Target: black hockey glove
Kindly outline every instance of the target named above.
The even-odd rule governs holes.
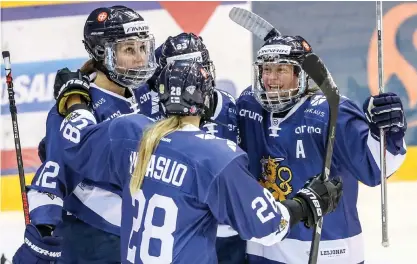
[[[60,115],[66,116],[67,112],[66,104],[68,99],[70,95],[79,95],[88,105],[91,101],[89,91],[90,81],[88,76],[82,74],[79,69],[75,72],[71,72],[67,67],[58,71],[55,79],[54,88],[54,96],[56,100],[57,108]]]
[[[38,146],[38,156],[42,163],[46,160],[46,137],[44,137],[40,142]]]
[[[287,200],[282,202],[289,210],[292,219],[291,222],[291,227],[299,221],[303,221],[306,227],[309,228],[315,225],[320,217],[332,212],[336,209],[343,191],[342,190],[343,185],[342,180],[340,177],[335,178],[329,181],[322,181],[319,175],[312,178],[305,184],[303,188],[299,190],[293,199]]]

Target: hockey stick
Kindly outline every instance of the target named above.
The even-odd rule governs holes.
[[[4,254],[3,253],[0,259],[0,264],[4,264],[8,263],[12,264],[12,262],[7,259],[6,258]]]
[[[229,13],[229,18],[233,21],[239,25],[243,27],[255,35],[259,38],[265,41],[272,37],[279,36],[282,34],[278,30],[274,28],[271,24],[261,17],[252,12],[242,8],[233,7]]]
[[[26,190],[25,177],[23,164],[23,160],[21,150],[20,137],[18,128],[17,115],[17,109],[15,103],[13,85],[13,80],[11,72],[10,53],[7,51],[3,51],[2,54],[4,61],[6,77],[7,88],[10,107],[10,110],[12,121],[14,138],[18,170],[19,174],[20,188],[22,200],[24,216],[26,225],[30,223],[29,212],[29,208]]]
[[[323,169],[321,176],[324,182],[329,180],[335,136],[336,132],[336,125],[338,113],[340,97],[338,89],[325,65],[316,54],[312,53],[307,55],[302,65],[303,70],[307,73],[320,88],[326,98],[329,105],[329,122],[327,131],[326,150]],[[323,217],[320,217],[318,222],[314,228],[313,239],[310,250],[309,260],[309,264],[317,263],[321,233],[323,222]]]
[[[329,113],[329,122],[327,134],[326,149],[326,154],[322,174],[323,180],[328,180],[329,177],[334,144],[339,103],[340,98],[338,89],[333,80],[330,74],[321,60],[314,54],[309,54],[304,61],[302,67],[305,72],[311,77],[320,88],[324,94],[328,102],[330,110]],[[265,41],[270,37],[282,35],[282,34],[269,23],[257,15],[245,9],[234,7],[229,13],[230,19],[251,32],[259,38]],[[321,217],[314,228],[313,239],[310,250],[309,260],[309,264],[317,263],[318,254],[321,235],[321,231],[323,223],[323,217]]]
[[[387,201],[387,190],[386,167],[386,140],[384,130],[380,128],[380,153],[381,189],[381,210],[382,232],[382,247],[389,247],[388,228]],[[382,1],[376,1],[377,43],[378,41],[377,50],[378,76],[379,94],[384,93],[383,72],[383,42],[382,35],[383,31],[382,18],[383,11],[382,10]]]

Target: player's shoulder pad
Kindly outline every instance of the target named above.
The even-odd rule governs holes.
[[[256,99],[252,91],[252,86],[250,86],[244,90],[241,94],[237,100],[237,109],[238,115],[244,117],[249,113],[256,113],[261,116],[262,114],[263,116],[263,108],[259,102]]]
[[[250,100],[255,99],[252,91],[252,87],[251,85],[249,86],[245,89],[242,92],[239,96],[238,98],[238,102],[240,100]]]
[[[201,161],[207,161],[211,164],[216,168],[220,169],[225,167],[229,163],[237,157],[246,154],[236,143],[230,140],[225,139],[214,136],[203,131],[194,135],[198,140],[195,140],[195,144],[198,144],[198,159]]]
[[[51,118],[56,118],[57,116],[60,117],[61,121],[65,118],[61,116],[58,112],[56,104],[49,110],[47,118],[48,121]]]
[[[236,100],[231,94],[226,91],[218,89],[215,89],[215,91],[222,102],[223,106],[225,104],[229,105],[231,104],[235,105],[236,104]]]
[[[252,90],[252,86],[250,86],[245,89],[244,89],[240,95],[237,100],[237,104],[238,108],[242,108],[242,106],[244,106],[248,107],[258,105],[260,106],[256,99]]]
[[[217,94],[217,99],[216,108],[213,115],[212,119],[225,124],[234,123],[236,118],[236,101],[234,97],[229,93],[225,91],[217,89],[216,88],[214,92]]]
[[[110,121],[109,128],[110,137],[113,139],[126,139],[137,140],[144,131],[148,126],[154,123],[154,120],[144,115],[135,113],[131,113],[129,114],[123,115]]]
[[[302,109],[304,109],[304,115],[306,118],[310,118],[326,123],[328,122],[329,114],[329,106],[328,102],[326,98],[322,92],[318,92],[318,93],[312,95],[308,95],[308,97],[303,106]],[[351,100],[346,97],[341,95],[339,103],[339,108],[343,105],[344,105],[346,101],[350,101]]]

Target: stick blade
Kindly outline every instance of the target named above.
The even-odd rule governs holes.
[[[251,32],[259,38],[264,39],[269,35],[270,35],[272,31],[276,32],[277,36],[282,34],[277,30],[268,22],[259,16],[248,10],[241,8],[237,7],[233,7],[229,13],[229,18],[236,23]]]
[[[322,86],[324,82],[329,76],[330,75],[326,67],[319,57],[316,54],[312,53],[307,55],[306,56],[302,64],[302,67],[305,72],[309,75],[318,86]]]

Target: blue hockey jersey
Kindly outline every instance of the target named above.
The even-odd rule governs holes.
[[[58,136],[57,132],[64,118],[57,113],[56,107],[53,107],[48,114],[46,136],[46,159],[37,172],[29,189],[28,195],[32,222],[36,224],[47,224],[56,225],[61,221],[62,207],[68,212],[73,214],[90,225],[102,230],[118,235],[120,234],[120,221],[121,193],[119,189],[115,189],[109,183],[94,183],[87,180],[80,183],[76,188],[72,194],[65,198],[64,203],[56,195],[56,184],[54,180],[58,173],[60,167],[57,161],[57,154],[60,150],[60,146],[57,144]],[[134,97],[126,98],[120,95],[107,90],[103,89],[92,83],[89,91],[92,101],[91,105],[95,117],[98,122],[107,121],[127,113],[138,112],[141,106],[136,101]],[[78,134],[72,131],[67,131],[67,137],[76,139]]]
[[[329,115],[328,104],[323,94],[306,95],[283,117],[270,113],[263,109],[254,97],[249,86],[237,100],[238,124],[240,135],[240,145],[249,155],[249,168],[252,174],[256,175],[260,184],[272,192],[276,200],[281,201],[293,197],[295,191],[301,188],[311,175],[318,174],[322,172]],[[360,224],[357,211],[358,181],[370,186],[374,186],[380,184],[379,153],[379,143],[370,135],[364,114],[351,100],[341,96],[336,132],[336,136],[330,177],[342,176],[344,185],[343,195],[337,209],[332,213],[324,217],[324,222],[321,239],[318,263],[330,263],[347,264],[360,263],[364,261],[364,251]],[[255,243],[248,242],[247,251],[250,263],[280,263],[303,264],[308,262],[309,251],[312,238],[312,229],[308,229],[301,223],[292,229],[287,239],[281,243],[270,247],[265,247]],[[401,146],[397,146],[387,137],[388,150],[387,155],[387,176],[398,170],[405,157],[405,143]]]
[[[96,182],[107,182],[124,190],[123,196],[121,236],[122,263],[217,263],[214,245],[218,223],[227,224],[237,230],[242,238],[266,245],[271,245],[280,241],[287,235],[289,227],[289,213],[283,205],[276,202],[271,193],[258,184],[247,169],[247,156],[234,142],[207,134],[196,127],[189,125],[162,138],[149,163],[142,189],[137,191],[132,197],[129,190],[129,181],[137,160],[137,150],[144,128],[152,124],[151,119],[139,114],[132,114],[96,125],[93,114],[85,110],[77,110],[67,117],[60,129],[61,162],[70,173],[58,174],[59,189],[69,193],[82,181],[86,179]],[[69,129],[80,132],[79,140],[67,139],[65,131]]]
[[[83,181],[77,186],[72,194],[65,198],[65,203],[56,195],[56,184],[53,179],[58,175],[59,167],[56,161],[56,156],[61,147],[57,143],[57,132],[63,120],[54,106],[48,114],[46,136],[46,153],[47,158],[38,170],[30,186],[28,194],[31,218],[34,224],[44,224],[57,225],[61,220],[61,215],[63,203],[65,210],[73,214],[85,222],[96,228],[118,235],[120,234],[120,218],[121,196],[120,189],[115,189],[112,185],[105,182],[92,182],[88,180]],[[159,99],[156,93],[150,90],[147,84],[134,90],[134,96],[129,99],[91,84],[90,91],[92,109],[97,122],[107,121],[122,115],[135,112],[140,112],[156,120],[162,119],[163,115],[159,108]],[[226,129],[222,126],[215,132],[216,136],[229,138],[235,141],[237,137],[236,126],[235,104],[230,94],[217,92],[221,95],[216,110],[216,118],[227,124]],[[76,137],[77,133],[73,134],[68,130],[68,137]]]

